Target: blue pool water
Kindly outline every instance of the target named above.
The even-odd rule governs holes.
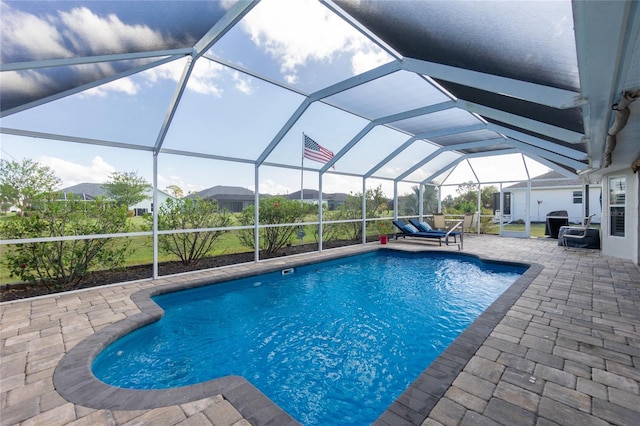
[[[113,386],[141,389],[157,389],[189,385],[229,375],[243,376],[304,425],[363,425],[372,423],[444,349],[484,310],[525,271],[523,267],[484,263],[473,258],[447,255],[375,252],[298,268],[292,274],[284,275],[280,272],[156,296],[154,300],[166,311],[161,320],[130,333],[107,347],[93,362],[93,373],[101,380]]]

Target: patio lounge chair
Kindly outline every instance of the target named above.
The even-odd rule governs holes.
[[[462,244],[462,233],[453,230],[445,231],[434,230],[428,231],[420,231],[414,226],[399,220],[394,220],[393,224],[400,230],[403,237],[411,237],[429,239],[437,239],[441,247],[443,237],[446,245],[450,245],[449,240],[450,235],[454,237],[454,241],[461,250],[461,246],[455,239],[457,235],[460,235]],[[397,233],[396,238],[397,240],[398,234]]]
[[[454,242],[458,242],[456,238],[462,232],[453,230],[457,227],[457,223],[452,229],[444,231],[445,230],[436,230],[432,229],[430,225],[426,222],[411,218],[407,220],[409,220],[410,224],[414,226],[419,232],[428,232],[441,233],[446,235],[449,231],[449,235],[454,236]],[[464,231],[464,228],[461,229]]]
[[[434,228],[438,230],[443,230],[447,229],[445,219],[445,217],[443,213],[433,213],[433,216]]]
[[[568,250],[568,245],[567,241],[570,240],[585,239],[588,234],[588,230],[592,219],[595,214],[592,214],[586,218],[584,225],[580,226],[569,226],[565,231],[562,237],[562,241],[564,250]]]
[[[475,228],[477,232],[478,220],[479,215],[476,211],[475,213],[465,213],[463,221],[464,221],[463,226],[463,232],[471,233],[471,228]]]

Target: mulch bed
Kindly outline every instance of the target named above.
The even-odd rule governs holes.
[[[73,290],[90,288],[104,285],[150,278],[153,272],[152,264],[128,267],[121,270],[108,270],[91,272],[77,285],[72,288],[56,288],[54,284],[47,285],[40,283],[23,283],[0,285],[0,302],[16,300]],[[254,262],[254,252],[241,253],[214,256],[201,259],[197,265],[187,266],[178,261],[164,262],[158,265],[159,277],[197,270],[201,270],[236,264]],[[317,250],[317,244],[305,244],[288,247],[277,253],[267,254],[260,253],[260,259],[279,257],[295,254],[310,252]],[[358,244],[360,242],[348,241],[332,241],[323,243],[323,248],[333,248],[342,246]]]

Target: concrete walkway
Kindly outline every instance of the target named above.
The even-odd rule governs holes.
[[[611,424],[638,425],[640,417],[640,271],[633,263],[581,251],[565,251],[550,239],[512,239],[487,236],[465,237],[465,252],[498,259],[541,264],[544,268],[495,322],[474,350],[465,355],[445,354],[428,370],[375,423],[382,425],[499,425],[602,425]],[[181,425],[214,425],[285,424],[291,421],[272,406],[250,407],[252,398],[238,399],[236,395],[206,394],[201,399],[150,409],[91,408],[66,401],[54,388],[54,370],[65,354],[87,338],[121,320],[139,315],[141,309],[129,298],[134,292],[164,284],[245,274],[254,269],[282,268],[303,258],[297,256],[293,259],[280,259],[255,265],[246,265],[158,280],[124,284],[0,305],[0,425],[134,425],[138,424]],[[424,250],[440,248],[428,241],[391,241],[390,246]],[[313,254],[315,259],[362,250],[361,246]],[[254,391],[238,385],[237,390],[252,396]],[[365,250],[378,248],[370,243]]]

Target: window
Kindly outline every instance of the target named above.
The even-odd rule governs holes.
[[[611,236],[616,236],[625,237],[625,214],[626,192],[626,179],[623,177],[611,177],[609,180],[609,204],[610,226],[609,232]]]
[[[582,191],[573,191],[573,196],[572,194],[573,200],[573,204],[582,204],[583,199],[583,195]]]

